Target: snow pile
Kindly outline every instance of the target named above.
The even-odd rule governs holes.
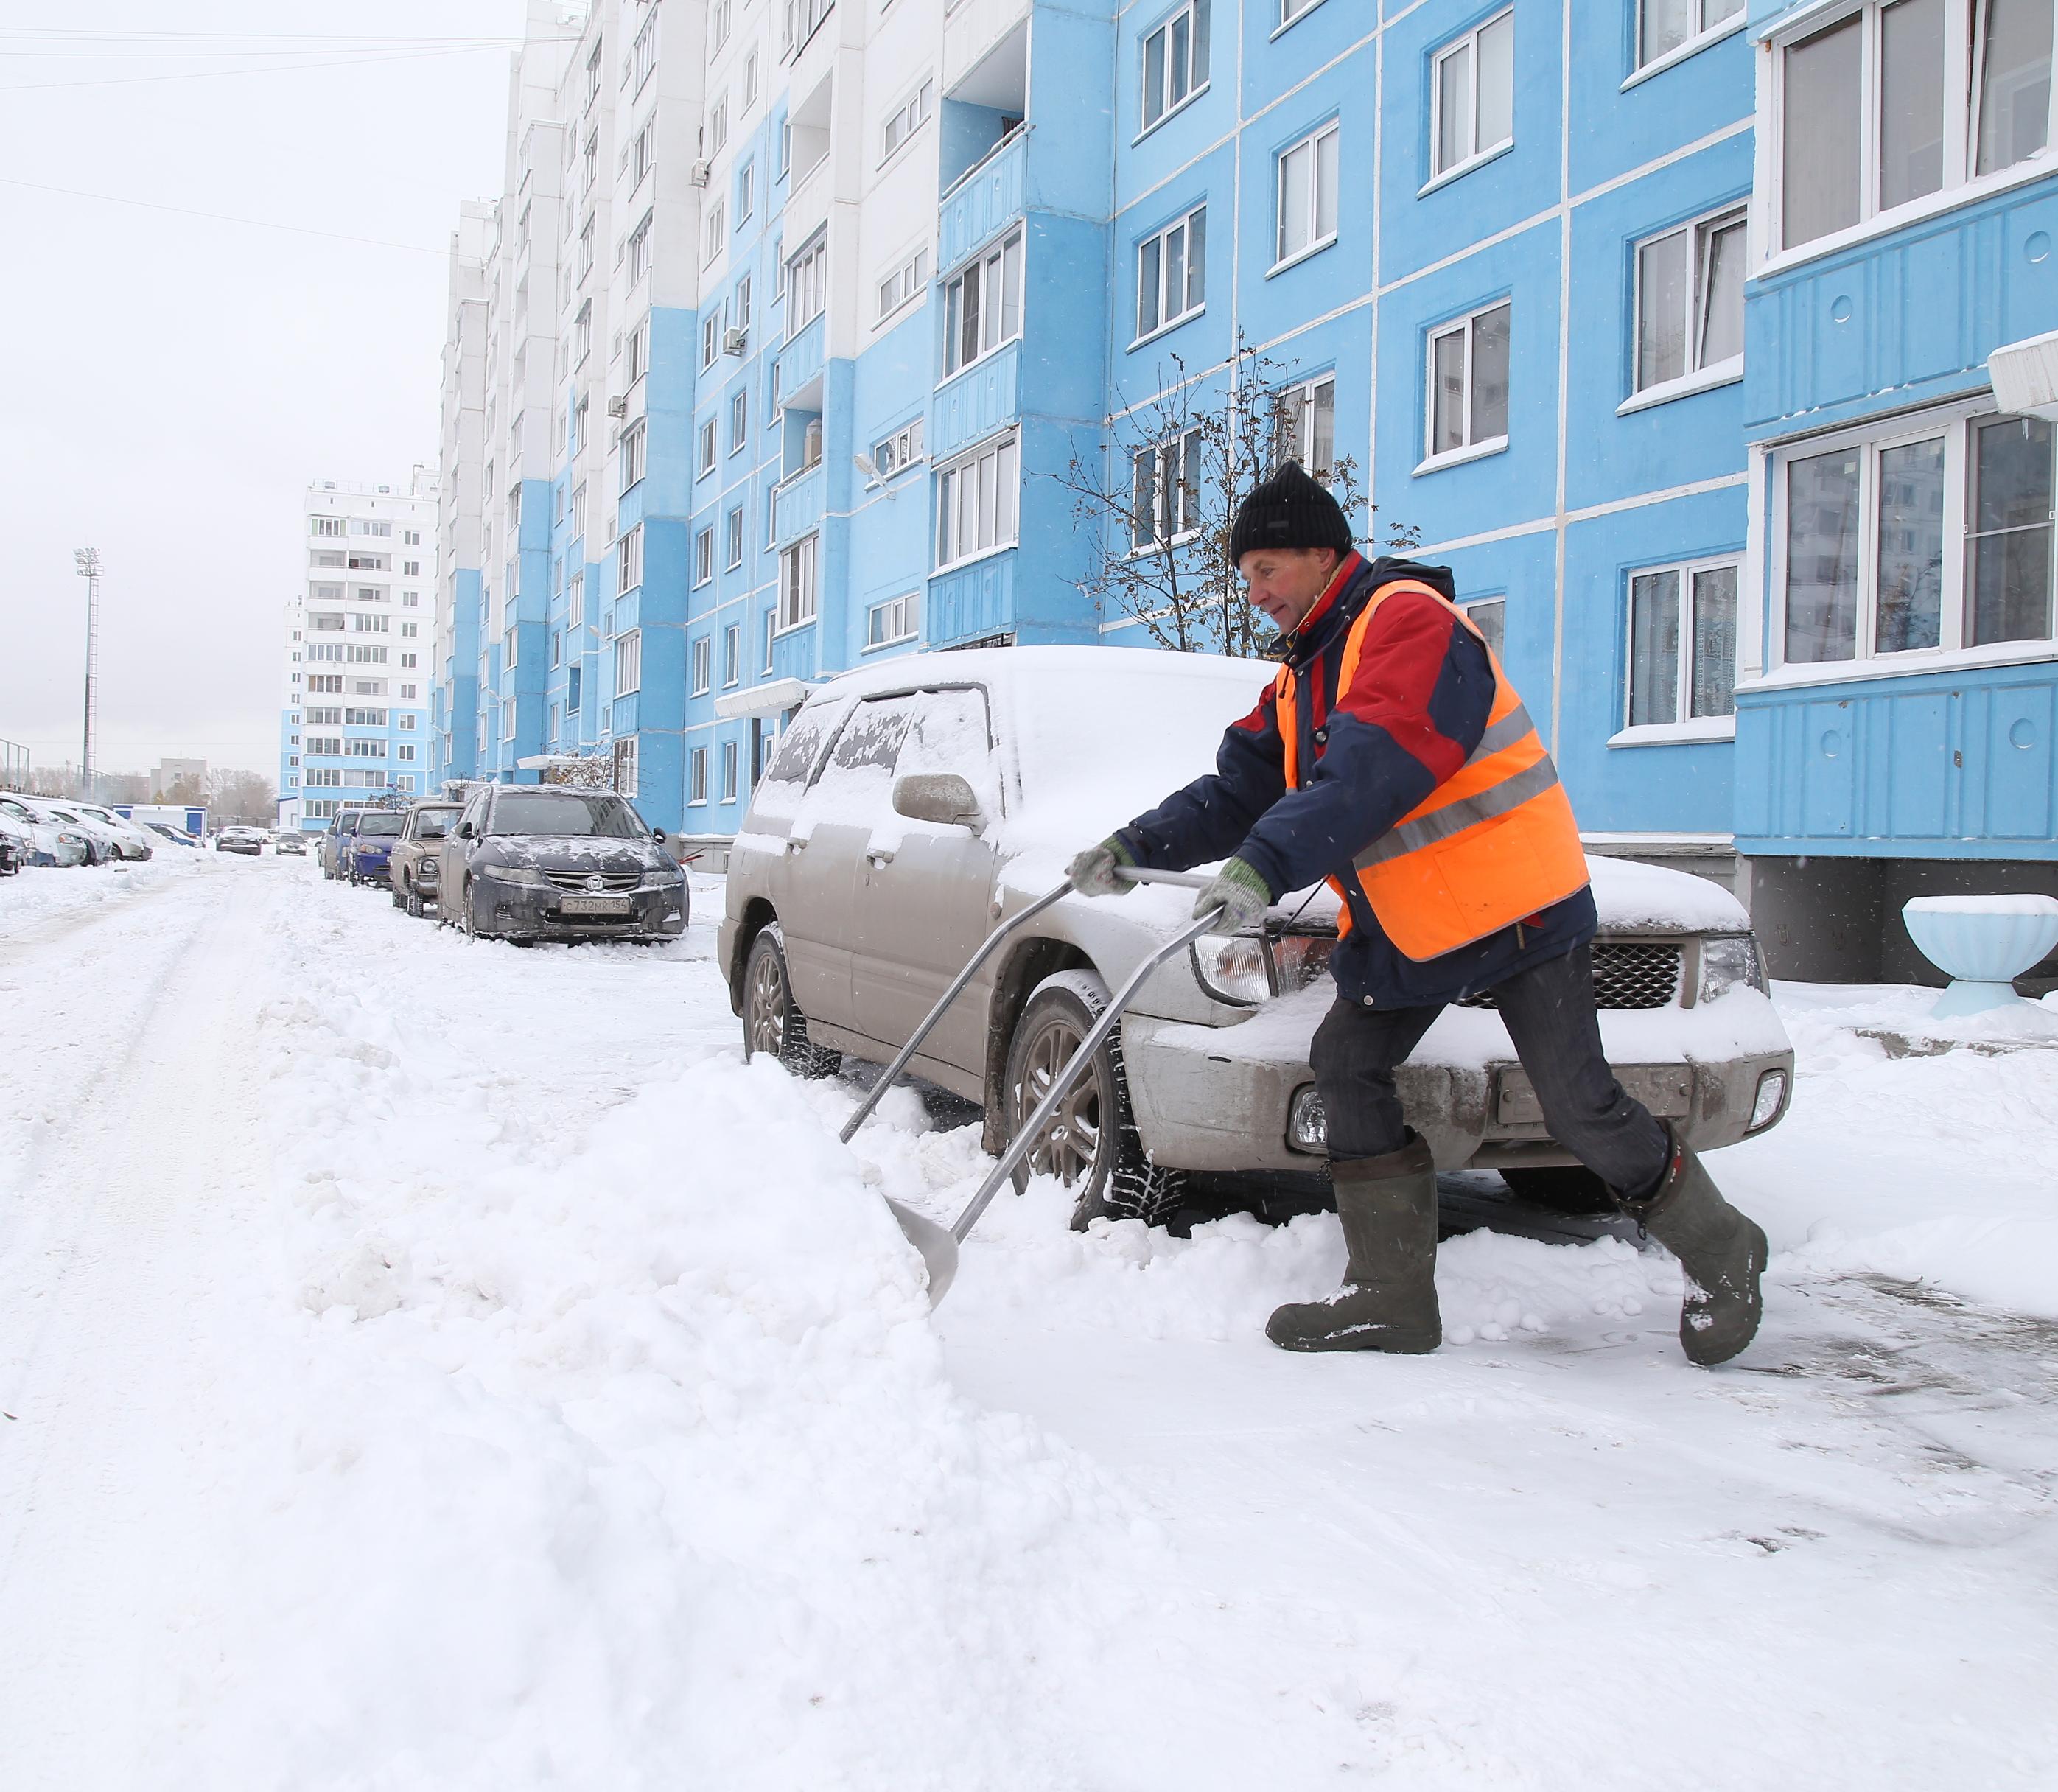
[[[0,941],[18,936],[29,928],[55,918],[89,912],[157,892],[182,876],[219,874],[227,868],[211,853],[168,845],[148,860],[94,867],[25,867],[18,875],[0,879]]]
[[[974,1412],[945,1381],[915,1257],[849,1157],[776,1067],[714,1059],[665,1067],[617,1103],[510,1113],[441,1015],[409,1007],[407,960],[463,948],[427,928],[396,935],[387,983],[370,987],[324,956],[328,928],[304,913],[291,919],[264,1033],[277,1064],[280,1174],[303,1314],[282,1316],[297,1360],[252,1366],[295,1389],[296,1428],[274,1467],[276,1516],[250,1543],[245,1608],[213,1692],[194,1783],[287,1786],[1062,1786],[1083,1784],[1066,1713],[1114,1695],[1123,1676],[1087,1670],[1135,1603],[1135,1568],[1156,1548],[1126,1504],[1088,1464],[1018,1419]],[[547,960],[481,950],[503,983]]]

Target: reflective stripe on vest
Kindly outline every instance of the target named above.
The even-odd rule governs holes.
[[[1458,949],[1559,902],[1586,886],[1589,876],[1571,806],[1532,721],[1490,647],[1487,654],[1496,686],[1488,726],[1464,764],[1386,832],[1354,856],[1353,880],[1390,940],[1407,956],[1420,961]],[[1407,593],[1429,596],[1485,646],[1476,625],[1433,587],[1398,580],[1377,590],[1350,627],[1338,674],[1339,698],[1350,689],[1373,614],[1387,598]],[[1300,763],[1297,681],[1290,669],[1281,667],[1276,688],[1288,788],[1299,788]],[[1348,895],[1342,878],[1331,878],[1340,895]]]

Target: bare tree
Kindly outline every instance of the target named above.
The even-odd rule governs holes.
[[[540,775],[542,783],[592,789],[607,789],[614,788],[616,775],[614,757],[608,751],[570,755],[556,755]]]
[[[271,781],[255,772],[223,769],[209,774],[208,797],[212,817],[217,824],[232,823],[270,827],[276,820],[276,791]]]
[[[1228,551],[1236,511],[1254,487],[1288,460],[1299,460],[1333,493],[1361,544],[1371,542],[1373,510],[1359,484],[1357,463],[1317,439],[1317,417],[1286,368],[1239,338],[1221,391],[1216,380],[1193,375],[1176,355],[1159,396],[1114,419],[1105,461],[1075,453],[1060,482],[1074,499],[1074,519],[1092,544],[1087,586],[1103,605],[1135,618],[1159,647],[1253,657],[1265,651],[1273,635],[1270,624],[1250,603]],[[1386,544],[1404,550],[1416,544],[1413,530],[1391,529]]]

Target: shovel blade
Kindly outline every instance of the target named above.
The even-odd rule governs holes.
[[[950,1231],[890,1197],[887,1202],[903,1233],[921,1255],[927,1267],[928,1287],[932,1308],[941,1301],[954,1280],[958,1262],[958,1243]]]

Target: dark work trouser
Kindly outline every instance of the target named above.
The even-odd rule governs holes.
[[[1619,1194],[1638,1199],[1654,1190],[1669,1158],[1669,1140],[1655,1119],[1622,1088],[1604,1058],[1595,1008],[1590,948],[1585,944],[1518,973],[1494,989],[1499,1012],[1537,1095],[1551,1135]],[[1339,998],[1314,1035],[1310,1061],[1326,1113],[1329,1152],[1333,1159],[1373,1158],[1400,1149],[1406,1139],[1395,1075],[1441,1011],[1441,1006],[1373,1008]]]

